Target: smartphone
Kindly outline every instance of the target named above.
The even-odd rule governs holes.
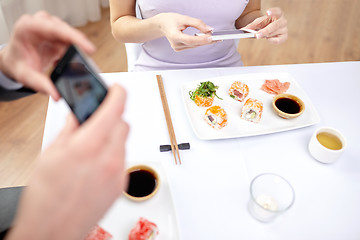
[[[99,75],[95,66],[76,46],[71,45],[62,58],[55,67],[51,74],[51,78],[57,89],[77,118],[80,124],[86,121],[96,110],[102,102],[107,94],[107,88]]]
[[[211,33],[212,40],[216,41],[217,40],[239,39],[244,38],[255,38],[257,31],[249,29],[238,29],[234,30],[229,30],[215,31]],[[199,36],[204,35],[204,33],[197,33],[194,35]]]

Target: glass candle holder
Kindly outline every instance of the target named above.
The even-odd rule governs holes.
[[[286,211],[293,205],[295,198],[295,193],[291,185],[287,180],[280,176],[276,174],[269,173],[265,173],[257,176],[253,179],[250,185],[250,199],[248,205],[249,211],[254,218],[262,222],[269,222],[276,218],[277,216]]]

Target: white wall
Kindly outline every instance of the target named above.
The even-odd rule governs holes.
[[[0,19],[0,28],[1,42],[3,43],[7,41],[10,32],[17,19],[26,11],[25,4],[25,0],[0,0],[0,10],[1,14]]]
[[[6,43],[8,41],[9,35],[8,29],[2,12],[2,10],[0,7],[0,45]]]
[[[10,33],[16,20],[23,14],[27,13],[32,14],[40,10],[46,10],[51,14],[59,17],[73,26],[81,26],[85,25],[90,21],[94,22],[101,19],[101,7],[109,7],[109,0],[0,0],[0,44],[7,42]]]

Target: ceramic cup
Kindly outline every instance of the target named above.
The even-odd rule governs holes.
[[[316,130],[313,134],[310,140],[308,147],[309,151],[313,157],[320,162],[325,163],[332,163],[336,161],[341,155],[343,153],[346,146],[346,141],[345,137],[341,133],[341,132],[333,128],[329,127],[323,127]]]

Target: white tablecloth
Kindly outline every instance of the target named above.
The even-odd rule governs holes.
[[[190,240],[195,239],[324,239],[360,239],[359,217],[360,213],[360,108],[360,62],[342,62],[338,63],[304,64],[232,68],[206,69],[129,73],[107,73],[102,75],[108,84],[119,83],[127,89],[128,95],[125,117],[131,128],[127,144],[127,161],[158,161],[164,164],[173,196],[182,239]],[[292,75],[308,95],[320,115],[321,123],[312,126],[279,133],[244,138],[204,141],[196,137],[188,120],[180,91],[180,87],[185,83],[199,79],[246,73],[259,73],[261,72],[286,72]],[[296,196],[295,202],[291,209],[271,223],[261,223],[251,217],[247,210],[250,180],[257,175],[266,172],[274,172],[286,178],[294,188]],[[315,129],[322,126],[329,126],[339,129],[345,136],[348,142],[347,149],[338,161],[328,165],[317,162],[310,155],[307,149],[308,142]],[[159,153],[159,145],[169,143],[169,139],[155,74],[162,74],[178,143],[189,142],[192,150],[181,151],[182,166],[175,165],[171,152]],[[46,122],[43,144],[44,148],[54,139],[64,124],[68,109],[63,101],[56,103],[50,100]]]

